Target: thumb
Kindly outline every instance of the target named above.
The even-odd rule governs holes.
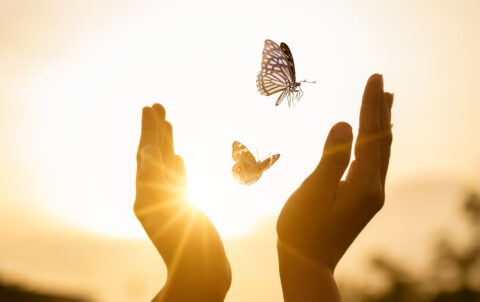
[[[321,186],[323,190],[334,192],[339,184],[340,180],[346,169],[349,163],[353,138],[352,129],[348,123],[340,122],[333,126],[328,135],[321,160],[311,176],[314,180],[313,181]]]

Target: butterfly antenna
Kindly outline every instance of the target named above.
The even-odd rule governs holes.
[[[309,83],[314,84],[317,82],[315,81],[311,81],[303,80],[299,82],[302,83]]]

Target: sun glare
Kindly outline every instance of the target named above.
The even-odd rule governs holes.
[[[222,237],[233,237],[240,236],[251,230],[254,226],[256,221],[251,216],[246,206],[242,207],[236,195],[231,193],[236,191],[231,188],[235,185],[231,178],[223,179],[215,179],[216,182],[211,179],[204,177],[194,177],[190,178],[188,191],[189,190],[190,201],[207,215],[218,230]]]
[[[235,68],[239,70],[229,83],[239,83],[244,89],[225,98],[227,90],[234,86],[217,87],[215,94],[206,96],[207,91],[201,81],[189,81],[190,89],[184,89],[185,82],[176,80],[182,77],[184,68],[177,68],[174,62],[166,64],[163,58],[174,57],[190,58],[177,50],[189,50],[193,41],[176,38],[182,35],[164,31],[161,39],[153,39],[142,22],[127,22],[91,35],[61,60],[44,70],[40,70],[27,91],[27,98],[36,100],[38,124],[48,141],[49,148],[37,157],[46,164],[41,171],[51,171],[56,188],[48,193],[46,208],[65,221],[100,234],[124,237],[145,237],[144,233],[132,210],[135,193],[135,154],[138,141],[142,107],[160,101],[167,109],[167,118],[174,127],[175,149],[186,161],[190,201],[208,216],[223,237],[242,236],[266,218],[275,216],[300,177],[304,175],[303,166],[310,165],[309,156],[317,157],[316,150],[310,146],[302,158],[289,157],[288,152],[298,151],[297,145],[312,145],[290,125],[306,125],[320,128],[350,111],[350,107],[317,102],[312,100],[336,99],[327,94],[341,90],[329,82],[330,90],[311,86],[298,109],[274,108],[272,102],[259,94],[254,83],[261,57],[264,35],[253,36],[246,44],[241,43],[233,49],[244,58],[226,67],[216,56],[227,53],[224,43],[213,44],[206,48],[198,48],[197,56],[206,58],[201,62],[207,62],[212,71],[207,74],[202,66],[192,69],[190,77],[211,76],[213,81],[215,77]],[[268,152],[282,153],[282,158],[259,182],[249,186],[239,185],[232,177],[231,143],[235,140],[240,140],[254,150],[258,147]],[[300,59],[308,56],[308,42],[296,41],[288,36],[281,37],[293,45],[304,74],[315,74],[314,79],[321,83],[327,79],[307,69],[308,65]],[[331,70],[338,62],[321,61],[323,69]],[[187,22],[179,30],[188,34],[191,27]],[[205,29],[217,28],[216,23],[205,23]],[[175,47],[165,47],[165,40],[174,41]],[[165,28],[162,18],[154,28]],[[193,149],[198,143],[210,147]],[[322,112],[324,117],[320,121],[316,112]],[[253,24],[250,31],[257,32]]]

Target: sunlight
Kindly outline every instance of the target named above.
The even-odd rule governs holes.
[[[229,190],[228,181],[225,180],[214,186],[215,182],[210,181],[204,177],[194,177],[189,183],[189,194],[191,202],[208,216],[219,232],[222,237],[234,237],[243,235],[252,229],[255,223],[254,219],[250,215],[242,214],[243,210],[238,208],[238,204],[232,204],[239,201],[233,194],[228,194]],[[232,211],[232,208],[236,208],[236,211]],[[246,206],[242,208],[246,211]]]
[[[298,134],[312,128],[318,129],[317,137],[323,137],[328,131],[328,125],[342,119],[350,120],[355,108],[348,101],[361,90],[360,78],[366,77],[355,69],[344,74],[341,67],[346,58],[324,60],[323,57],[335,58],[333,51],[277,31],[268,37],[256,33],[255,25],[241,30],[251,30],[252,36],[237,45],[235,34],[226,29],[224,33],[241,59],[225,66],[224,61],[232,49],[213,39],[209,48],[198,48],[196,56],[204,58],[201,62],[189,55],[191,44],[204,43],[203,37],[192,36],[187,40],[177,38],[189,33],[196,20],[183,20],[153,19],[148,23],[138,22],[146,16],[140,16],[86,36],[80,45],[44,69],[40,69],[32,78],[24,97],[36,101],[31,104],[36,113],[36,128],[43,140],[34,145],[48,147],[37,151],[37,160],[43,164],[39,170],[48,171],[50,183],[45,184],[45,209],[63,221],[93,232],[116,237],[146,237],[132,210],[135,196],[135,155],[141,123],[141,107],[161,102],[167,110],[167,118],[173,126],[176,152],[185,159],[191,202],[206,214],[224,237],[240,236],[246,234],[265,219],[274,218],[289,195],[317,161],[323,142]],[[283,39],[291,44],[302,75],[317,81],[318,85],[309,85],[299,107],[273,107],[274,100],[261,96],[255,87],[254,81],[259,68],[264,38]],[[281,153],[281,158],[255,185],[243,186],[234,181],[231,172],[232,165],[231,148],[233,140],[240,140],[251,148],[252,152],[259,147],[261,155]],[[237,70],[231,81],[217,87],[214,94],[200,81],[188,81],[189,89],[185,89],[184,68],[178,68],[175,62],[166,64],[164,58],[181,56],[185,60],[184,64],[201,64],[188,72],[191,79],[209,76],[214,83],[233,69]],[[217,22],[204,22],[203,31],[217,29]],[[166,23],[179,25],[176,33],[166,30]],[[158,29],[155,40],[146,28]],[[232,95],[236,83],[244,88]],[[171,41],[176,47],[165,47],[165,40]],[[341,89],[344,84],[355,88],[345,91]],[[311,53],[319,49],[323,52],[321,57]],[[342,81],[337,83],[329,79],[341,77]],[[193,148],[199,145],[209,148]],[[321,73],[316,70],[330,70]]]
[[[384,74],[385,90],[396,93],[392,115],[394,135],[383,210],[359,236],[339,264],[338,276],[367,285],[379,283],[368,279],[371,252],[414,263],[417,272],[424,276],[424,263],[432,237],[461,233],[463,224],[456,218],[457,201],[466,186],[475,188],[479,177],[478,117],[480,113],[480,34],[480,1],[244,1],[235,7],[225,1],[116,1],[108,0],[64,1],[41,0],[35,1],[0,1],[2,17],[0,63],[0,124],[1,147],[0,152],[0,224],[4,233],[0,240],[1,277],[20,281],[22,286],[83,293],[101,301],[150,301],[168,276],[162,261],[133,211],[136,194],[136,155],[141,129],[142,108],[160,102],[173,129],[175,154],[184,158],[190,202],[207,216],[223,238],[235,278],[227,301],[283,301],[276,251],[275,221],[286,201],[319,163],[330,127],[341,120],[350,123],[357,137],[362,96],[366,80],[373,73]],[[288,44],[295,62],[296,80],[317,81],[301,86],[304,94],[297,106],[275,105],[278,95],[262,96],[256,86],[265,39]],[[239,185],[232,177],[232,143],[240,140],[257,158],[280,153],[279,159],[254,185]],[[183,242],[194,236],[202,236],[202,223],[178,211],[159,223],[158,231],[161,236],[180,220],[192,223],[178,239],[184,252],[193,245]]]

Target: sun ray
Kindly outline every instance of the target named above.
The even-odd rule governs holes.
[[[192,225],[193,225],[197,217],[197,215],[196,211],[189,211],[190,214],[187,220],[186,228],[179,241],[176,254],[173,256],[172,261],[168,267],[169,273],[170,274],[174,275],[178,266],[180,262],[181,257],[184,251],[186,243],[190,234],[192,229]]]
[[[164,222],[162,227],[157,231],[152,239],[154,240],[164,234],[174,223],[183,218],[191,211],[187,206],[183,206],[181,210],[180,210],[174,215]]]

